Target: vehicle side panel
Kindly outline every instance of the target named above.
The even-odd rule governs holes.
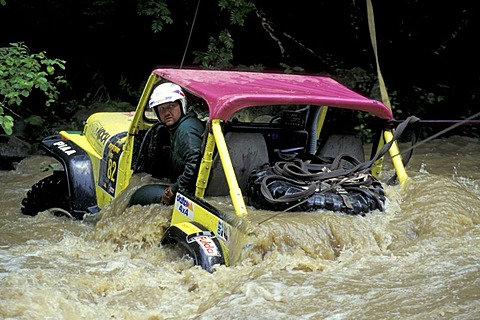
[[[229,245],[232,228],[231,224],[227,222],[222,218],[220,213],[217,215],[213,213],[216,210],[205,203],[200,203],[200,200],[194,201],[195,196],[190,197],[178,192],[176,196],[172,215],[171,226],[186,222],[195,221],[215,234],[219,241],[223,252],[226,266],[230,264],[229,255]]]
[[[90,158],[84,150],[71,141],[62,140],[61,135],[54,135],[43,139],[41,146],[63,164],[67,178],[70,197],[70,202],[72,206],[72,211],[77,212],[96,212],[97,206],[94,177],[92,165]]]

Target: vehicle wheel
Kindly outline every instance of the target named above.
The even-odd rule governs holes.
[[[174,245],[186,251],[190,257],[192,257],[194,264],[200,266],[205,270],[211,273],[215,271],[215,265],[225,265],[225,261],[219,240],[213,233],[195,222],[187,223],[187,224],[191,224],[203,231],[196,233],[190,234],[181,227],[182,223],[170,226],[166,231],[162,238],[161,243],[163,245]]]
[[[57,216],[61,216],[66,215],[71,217],[70,210],[68,188],[66,176],[64,171],[54,171],[53,174],[41,180],[32,186],[31,190],[27,192],[26,196],[22,201],[22,206],[21,210],[23,214],[32,216],[36,215],[40,212],[51,209],[52,212]]]

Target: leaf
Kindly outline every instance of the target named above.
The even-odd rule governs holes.
[[[14,127],[13,119],[12,117],[7,115],[8,116],[0,116],[0,124],[5,132],[6,134],[11,135],[13,132],[13,125]]]

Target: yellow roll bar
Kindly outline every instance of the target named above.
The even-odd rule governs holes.
[[[408,177],[406,170],[403,164],[402,159],[400,156],[400,152],[398,146],[397,141],[394,141],[389,149],[389,153],[396,172],[398,178],[400,182],[403,186]],[[393,139],[393,134],[391,130],[385,130],[384,133],[385,142],[388,143]]]
[[[204,155],[200,164],[199,172],[196,184],[196,196],[203,198],[210,174],[213,154],[216,146],[218,151],[229,189],[230,196],[237,216],[243,216],[247,214],[246,206],[243,197],[242,192],[238,184],[226,143],[221,127],[219,118],[211,121],[211,133],[208,134]]]
[[[201,161],[197,178],[195,195],[198,197],[203,198],[208,182],[211,170],[213,156],[215,148],[215,140],[213,134],[209,131],[205,147],[205,151]]]
[[[235,211],[237,216],[243,216],[247,214],[246,207],[241,190],[238,184],[234,170],[223,133],[221,129],[220,123],[220,119],[214,119],[211,124],[213,133],[218,151],[229,189],[229,191]]]

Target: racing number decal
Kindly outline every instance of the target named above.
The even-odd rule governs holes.
[[[120,157],[122,150],[123,143],[119,142],[122,138],[126,136],[127,132],[123,132],[118,134],[111,137],[106,143],[104,148],[103,155],[100,165],[99,174],[98,185],[108,194],[113,197],[115,196],[116,185],[118,172],[118,165]]]
[[[107,174],[107,179],[113,183],[115,183],[116,179],[116,175],[117,169],[118,159],[108,159]]]

